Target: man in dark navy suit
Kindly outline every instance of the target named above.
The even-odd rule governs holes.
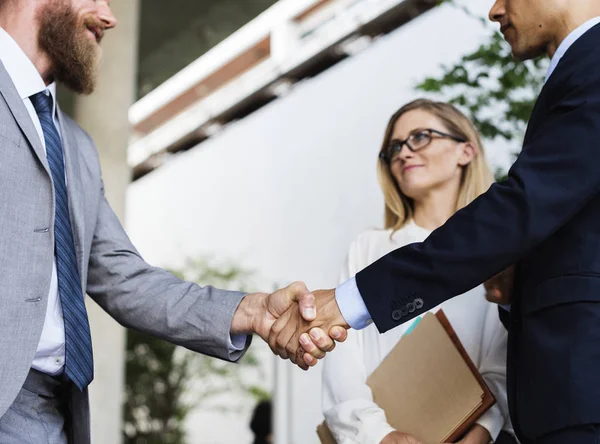
[[[425,241],[396,250],[376,262],[336,289],[316,293],[318,319],[309,325],[298,320],[297,310],[282,319],[292,319],[286,326],[283,321],[275,325],[269,344],[280,354],[314,365],[333,344],[326,331],[333,337],[342,338],[346,332],[332,326],[363,328],[373,320],[381,333],[391,329],[478,285],[514,264],[514,279],[511,306],[504,306],[509,332],[508,372],[508,393],[512,421],[521,441],[548,444],[599,443],[600,437],[600,0],[497,0],[490,12],[490,19],[497,22],[516,59],[532,59],[545,53],[552,59],[547,80],[535,106],[525,137],[522,152],[512,168],[506,181],[492,185],[489,191],[452,217]],[[312,343],[306,333],[311,328]]]

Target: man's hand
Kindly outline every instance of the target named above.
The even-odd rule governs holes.
[[[297,314],[304,322],[314,320],[316,316],[315,296],[309,292],[305,284],[301,282],[296,282],[285,288],[278,290],[272,294],[258,293],[249,294],[243,298],[234,315],[231,326],[231,335],[257,333],[263,340],[268,341],[270,331],[276,320],[289,310]],[[307,365],[303,363],[302,368],[307,369]]]
[[[490,302],[502,305],[507,305],[511,303],[514,281],[514,266],[510,266],[510,267],[485,282],[484,285],[486,292],[486,299]]]
[[[424,444],[419,440],[411,435],[403,433],[398,431],[395,431],[390,433],[384,437],[380,444]]]
[[[274,353],[285,359],[288,358],[302,368],[306,365],[313,366],[317,363],[317,359],[323,358],[326,352],[332,351],[335,346],[334,339],[339,342],[345,341],[347,334],[346,330],[350,328],[342,316],[336,301],[334,290],[323,290],[314,292],[316,306],[317,318],[311,322],[300,316],[293,306],[274,323],[269,336],[268,342]]]
[[[469,431],[461,440],[456,442],[456,444],[487,444],[491,442],[491,437],[487,429],[482,426],[476,423]]]

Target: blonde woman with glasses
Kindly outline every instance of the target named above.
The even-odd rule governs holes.
[[[480,137],[470,120],[450,104],[418,99],[404,106],[392,116],[386,129],[377,167],[385,202],[385,229],[366,231],[351,245],[346,266],[340,278],[343,282],[387,253],[410,243],[422,241],[453,214],[487,190],[492,182],[492,175],[485,161]],[[385,412],[375,404],[366,380],[392,349],[412,323],[407,323],[380,335],[374,325],[360,331],[351,330],[347,341],[338,345],[335,352],[325,357],[323,371],[323,408],[327,423],[339,444],[418,444],[417,440],[399,430],[395,430],[387,423]],[[450,300],[441,305],[464,346],[498,402],[481,417],[459,442],[466,444],[486,444],[490,442],[514,442],[509,421],[505,387],[507,333],[498,318],[498,307],[486,301],[483,287],[479,286],[468,293]]]

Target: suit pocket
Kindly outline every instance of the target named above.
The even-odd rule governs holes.
[[[4,145],[5,142],[9,142],[14,145],[18,147],[23,139],[20,131],[18,127],[14,125],[9,125],[0,121],[0,146]]]
[[[531,290],[524,290],[522,298],[522,310],[524,315],[532,314],[544,309],[560,305],[581,302],[600,302],[600,275],[593,275],[571,275],[561,276],[543,281]]]

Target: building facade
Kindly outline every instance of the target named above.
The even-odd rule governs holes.
[[[186,258],[211,257],[235,263],[253,272],[258,286],[265,291],[303,279],[311,289],[335,287],[350,243],[363,230],[383,225],[383,201],[374,169],[387,120],[398,107],[417,97],[415,86],[423,77],[438,73],[441,65],[454,63],[461,55],[475,49],[489,33],[480,22],[454,7],[416,0],[282,0],[137,103],[130,109],[130,121],[136,132],[129,145],[128,160],[136,178],[127,191],[126,224],[133,241],[148,261],[159,266],[178,267]],[[265,345],[255,341],[254,346],[272,380],[264,383],[273,389],[276,444],[317,443],[315,428],[322,419],[320,406],[321,386],[319,366],[306,373],[271,357]],[[210,444],[252,442],[247,426],[251,405],[241,398],[229,400],[242,409],[236,414],[195,411],[189,426],[190,442]],[[484,14],[492,2],[465,1],[476,14]],[[488,150],[492,163],[506,165],[508,153]]]

